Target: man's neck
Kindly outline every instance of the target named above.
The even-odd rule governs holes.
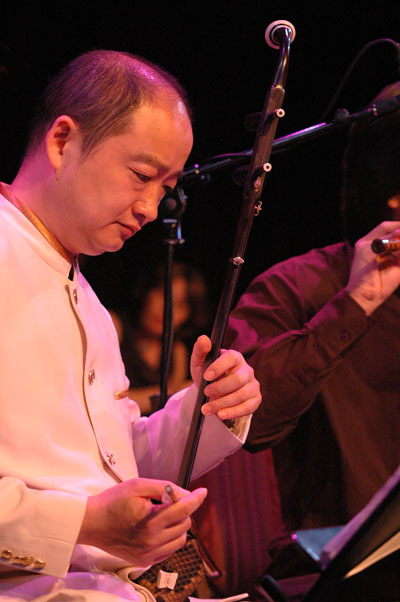
[[[76,262],[76,257],[67,250],[48,229],[45,225],[30,207],[22,202],[14,193],[11,186],[0,182],[0,193],[24,215],[36,228],[58,253],[72,265]]]

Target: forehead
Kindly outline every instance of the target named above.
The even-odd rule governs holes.
[[[181,101],[172,103],[146,104],[137,109],[130,117],[126,127],[122,133],[115,138],[119,138],[118,143],[133,158],[146,162],[157,168],[167,167],[172,163],[182,163],[183,166],[191,150],[193,142],[193,137],[191,124],[183,102]]]

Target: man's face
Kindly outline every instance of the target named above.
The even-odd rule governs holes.
[[[160,105],[144,105],[134,113],[128,129],[103,141],[86,156],[82,155],[80,142],[65,149],[63,164],[57,175],[56,193],[58,205],[57,219],[52,232],[67,250],[74,254],[82,253],[93,255],[120,249],[125,241],[138,231],[148,222],[156,219],[158,204],[168,189],[174,187],[192,148],[192,132],[190,122],[182,102],[171,100]]]

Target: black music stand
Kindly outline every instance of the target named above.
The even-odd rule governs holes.
[[[321,533],[329,529],[301,531],[292,535],[293,539],[314,562],[319,571],[316,579],[308,591],[299,598],[304,602],[379,602],[400,602],[400,465],[380,490],[376,493],[368,504],[319,551],[315,546],[318,538],[314,537],[313,531]],[[282,600],[292,600],[282,590]],[[279,588],[283,583],[277,582]]]

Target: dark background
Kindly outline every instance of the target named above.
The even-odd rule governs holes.
[[[9,183],[16,172],[23,148],[27,121],[36,98],[50,76],[79,53],[95,48],[126,50],[146,57],[172,72],[187,89],[194,113],[195,146],[187,164],[202,163],[213,155],[251,149],[256,135],[244,129],[244,119],[247,114],[261,111],[275,71],[279,53],[265,44],[264,33],[269,23],[282,18],[291,21],[296,29],[296,38],[292,45],[284,106],[286,117],[278,124],[277,138],[320,122],[351,63],[368,43],[381,38],[399,39],[399,11],[397,2],[353,3],[321,2],[311,5],[304,2],[229,1],[199,2],[98,2],[87,0],[83,2],[5,2],[1,3],[0,38],[0,158],[0,179]],[[339,217],[340,163],[345,141],[345,129],[321,138],[310,140],[285,153],[272,155],[273,168],[264,187],[262,212],[254,221],[238,288],[238,295],[254,276],[279,260],[339,240],[341,236]],[[197,183],[185,186],[187,205],[182,221],[184,244],[176,248],[175,258],[190,261],[206,274],[213,301],[216,305],[232,248],[241,205],[241,188],[234,184],[229,169],[216,174],[207,185]],[[129,241],[121,252],[83,260],[83,270],[105,304],[118,309],[126,302],[127,292],[140,272],[164,257],[166,228],[158,221]],[[345,84],[334,107],[345,107],[352,113],[364,107],[383,86],[399,78],[399,68],[394,47],[387,42],[371,46],[363,53]]]

